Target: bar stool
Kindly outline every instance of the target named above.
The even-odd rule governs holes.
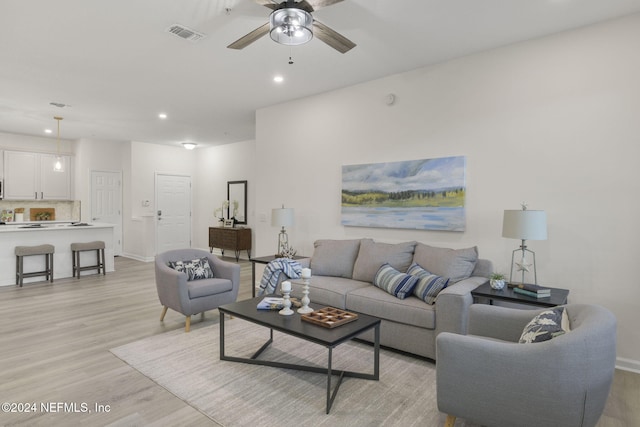
[[[55,249],[53,245],[47,244],[35,246],[15,246],[16,264],[16,285],[23,286],[23,279],[27,277],[46,276],[46,280],[53,282],[53,271],[54,269],[53,256]],[[23,261],[25,256],[34,256],[36,255],[45,255],[45,270],[34,272],[24,273]]]
[[[80,272],[86,270],[92,270],[97,269],[97,275],[102,271],[103,275],[106,275],[105,258],[105,245],[104,241],[92,241],[94,242],[76,243],[72,243],[71,246],[73,265],[72,263],[73,277],[77,277],[80,280]],[[82,267],[80,265],[80,254],[84,251],[91,251],[96,250],[96,264]]]

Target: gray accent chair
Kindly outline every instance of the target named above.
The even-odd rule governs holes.
[[[525,344],[517,343],[524,328],[531,319],[543,310],[524,310],[495,306],[474,304],[470,309],[468,335],[441,333],[437,338],[437,408],[448,415],[445,426],[453,426],[457,417],[488,427],[595,426],[602,413],[609,394],[615,368],[616,350],[616,319],[610,311],[600,306],[572,304],[566,306],[571,328],[569,332],[545,342]]]
[[[193,249],[172,250],[159,254],[155,258],[155,276],[158,296],[163,308],[160,320],[163,321],[168,307],[186,316],[185,332],[189,332],[191,315],[214,309],[221,305],[236,301],[240,284],[240,267],[236,264],[221,260],[214,255],[205,250]],[[169,267],[167,263],[171,261],[182,261],[207,257],[215,278],[187,281],[187,274],[175,270]]]

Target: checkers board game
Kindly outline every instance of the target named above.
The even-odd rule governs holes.
[[[307,322],[312,323],[327,328],[333,328],[348,323],[357,319],[358,315],[341,309],[330,307],[324,307],[311,313],[302,315],[301,319]]]

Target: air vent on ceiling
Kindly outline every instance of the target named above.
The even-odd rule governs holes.
[[[205,34],[201,33],[189,28],[179,24],[175,24],[167,28],[167,32],[175,35],[181,38],[192,42],[196,42],[200,40],[205,37]]]

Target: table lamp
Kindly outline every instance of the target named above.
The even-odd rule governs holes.
[[[514,265],[517,266],[517,270],[522,272],[522,282],[524,285],[525,272],[530,272],[530,268],[533,267],[535,284],[537,285],[537,276],[535,256],[535,252],[527,249],[526,240],[547,240],[547,228],[546,215],[545,211],[535,210],[527,210],[527,205],[523,203],[521,210],[504,210],[502,237],[520,239],[522,243],[520,247],[512,252],[511,270],[509,282],[512,283]],[[533,264],[529,264],[526,259],[526,252],[532,253]],[[521,251],[521,261],[513,263],[517,251]]]
[[[272,226],[282,227],[278,237],[278,243],[276,256],[281,256],[286,253],[289,247],[288,238],[285,227],[292,226],[294,223],[294,208],[285,208],[283,204],[281,208],[276,208],[272,209]]]

